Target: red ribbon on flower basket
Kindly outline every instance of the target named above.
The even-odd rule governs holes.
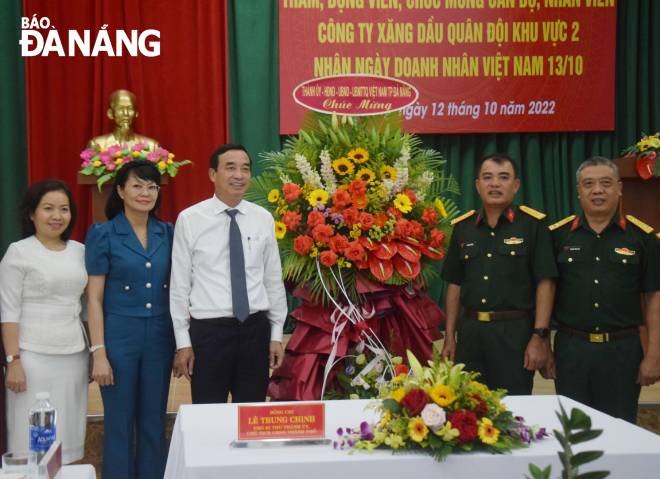
[[[444,313],[425,293],[408,286],[388,286],[368,281],[362,277],[358,277],[356,288],[358,293],[367,299],[360,307],[364,321],[347,322],[333,344],[333,334],[336,330],[333,320],[337,320],[337,309],[335,305],[324,306],[314,302],[304,286],[298,286],[292,294],[303,303],[290,314],[298,321],[287,347],[283,365],[272,373],[267,395],[273,400],[317,400],[321,398],[327,361],[334,353],[338,359],[343,357],[362,340],[364,331],[368,329],[378,338],[389,353],[403,356],[408,348],[423,361],[432,358],[433,342],[440,338],[439,326],[444,320]],[[334,382],[335,372],[333,368],[325,379],[327,384]]]

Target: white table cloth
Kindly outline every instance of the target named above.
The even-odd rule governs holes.
[[[271,479],[336,479],[340,477],[370,477],[399,479],[410,476],[459,479],[480,477],[497,478],[523,478],[528,471],[528,464],[533,463],[543,468],[552,463],[552,477],[559,477],[561,468],[557,453],[560,444],[552,436],[509,454],[497,455],[482,453],[452,455],[440,464],[424,454],[394,454],[384,450],[371,453],[338,451],[327,445],[247,449],[232,449],[229,444],[237,435],[237,405],[233,404],[181,405],[177,416],[167,462],[166,479],[266,478]],[[577,406],[591,416],[593,427],[605,430],[599,438],[574,447],[574,451],[587,450],[604,450],[605,456],[579,470],[610,470],[613,478],[657,479],[660,475],[660,436],[619,419],[618,420],[563,396],[508,396],[504,401],[514,414],[524,416],[528,424],[544,426],[550,431],[561,428],[555,413],[559,406],[558,398],[567,410]],[[356,427],[362,420],[374,418],[373,410],[363,410],[369,401],[360,400],[348,401],[326,401],[326,436],[334,440],[337,427]]]
[[[96,479],[96,475],[94,467],[91,465],[86,464],[82,465],[73,465],[63,466],[60,475],[58,475],[58,479]]]

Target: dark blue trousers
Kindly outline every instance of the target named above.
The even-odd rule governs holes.
[[[108,358],[114,374],[114,385],[100,387],[104,408],[104,444],[103,475],[104,479],[161,479],[164,473],[167,455],[165,439],[165,417],[175,344],[171,319],[169,315],[146,318],[137,318],[110,314],[105,317],[105,341]]]

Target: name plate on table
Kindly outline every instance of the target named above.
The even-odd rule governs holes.
[[[303,403],[287,404],[271,403],[273,404],[255,406],[245,405],[238,405],[238,439],[229,444],[233,447],[256,447],[329,444],[330,440],[325,438],[325,403]]]

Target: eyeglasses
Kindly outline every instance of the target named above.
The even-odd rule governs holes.
[[[160,185],[150,184],[133,184],[130,188],[135,194],[139,194],[145,191],[150,194],[157,194],[160,189]]]

